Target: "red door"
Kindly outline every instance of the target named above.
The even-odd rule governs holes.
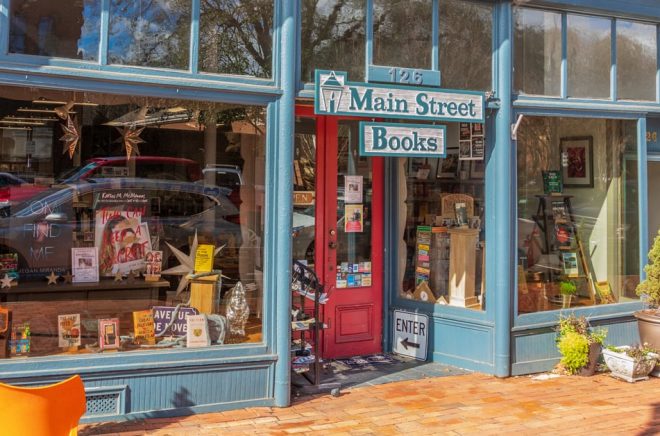
[[[294,259],[303,259],[313,263],[316,272],[331,297],[325,307],[325,321],[329,328],[325,331],[323,343],[323,358],[335,358],[376,353],[381,351],[382,333],[383,175],[383,159],[359,157],[359,119],[321,116],[315,116],[310,107],[297,107],[295,156],[294,160],[294,191],[301,192],[313,190],[315,194],[314,206],[294,203]],[[314,224],[313,243],[309,245],[307,239],[312,236],[308,224]]]

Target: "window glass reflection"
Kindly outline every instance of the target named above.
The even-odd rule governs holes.
[[[203,0],[201,4],[200,21],[200,38],[199,69],[204,72],[248,75],[259,77],[271,77],[272,64],[273,0],[247,0],[233,1]]]
[[[262,341],[263,257],[265,195],[266,109],[262,107],[130,96],[59,91],[5,86],[0,92],[0,275],[11,279],[11,286],[0,291],[0,311],[11,311],[10,357],[89,353],[208,346]]]
[[[11,1],[10,14],[9,52],[34,55],[60,57],[93,61],[98,60],[100,19],[101,13],[101,0],[78,0],[63,2],[58,2],[47,0],[35,0],[33,1]]]
[[[568,69],[568,97],[603,98],[610,98],[611,36],[611,20],[602,18],[569,14],[567,19]]]
[[[111,0],[110,11],[108,51],[108,62],[116,64],[183,69],[188,69],[189,59],[191,8],[191,0],[161,0],[157,1],[145,0],[126,1],[122,0]]]
[[[431,69],[432,33],[432,2],[428,0],[417,0],[413,1],[403,0],[394,1],[390,0],[375,0],[374,5],[374,29],[373,62],[376,65]],[[411,25],[414,21],[415,25]]]
[[[518,133],[518,275],[518,313],[565,309],[638,300],[634,290],[639,282],[639,233],[636,122],[608,119],[524,117]]]
[[[442,88],[456,89],[481,90],[488,91],[492,89],[492,6],[486,3],[474,2],[459,0],[444,0],[439,3],[440,22],[439,26],[440,68],[442,75]]]
[[[514,67],[514,86],[516,91],[527,94],[556,96],[560,94],[561,76],[561,15],[558,13],[541,11],[532,9],[516,8],[514,12],[515,22],[514,34],[515,40]]]
[[[329,0],[320,2],[313,0],[303,0],[301,13],[302,25],[301,43],[302,47],[302,82],[314,82],[314,69],[328,69],[344,71],[348,72],[349,80],[359,81],[364,79],[365,26],[365,16],[366,0]]]
[[[656,94],[657,47],[657,34],[655,25],[646,24],[617,20],[617,86],[619,99],[641,100],[654,101]]]

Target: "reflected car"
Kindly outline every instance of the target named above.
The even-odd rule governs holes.
[[[185,252],[195,233],[199,232],[200,237],[212,238],[216,245],[231,243],[241,246],[241,227],[225,218],[238,215],[239,211],[227,197],[229,193],[225,188],[194,183],[133,178],[112,178],[108,179],[91,179],[85,182],[63,185],[48,190],[12,208],[10,215],[0,219],[0,253],[18,253],[19,275],[27,277],[37,277],[49,272],[70,270],[72,241],[84,241],[90,246],[96,243],[102,229],[95,229],[95,220],[103,210],[102,204],[110,199],[118,198],[117,206],[112,205],[107,207],[108,218],[121,207],[124,211],[129,210],[147,224],[152,241],[159,240],[164,260],[168,259],[170,254],[166,242]],[[123,206],[132,199],[137,199],[131,209]],[[168,266],[164,262],[163,269]]]
[[[191,159],[159,156],[135,156],[129,159],[125,156],[117,156],[113,157],[99,157],[88,160],[83,166],[70,169],[59,177],[58,182],[64,184],[74,183],[90,179],[128,177],[128,162],[135,164],[135,173],[133,177],[166,180],[175,180],[192,182],[200,180],[202,176],[201,168],[197,162]]]

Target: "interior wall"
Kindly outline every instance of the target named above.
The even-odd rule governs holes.
[[[648,229],[649,247],[650,247],[660,227],[660,196],[656,194],[660,188],[660,161],[648,161],[648,168]]]

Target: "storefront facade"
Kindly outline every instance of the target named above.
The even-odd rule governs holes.
[[[88,395],[87,420],[127,419],[289,403],[291,372],[291,262],[296,259],[314,268],[326,290],[324,358],[370,354],[395,349],[393,312],[404,311],[428,316],[428,359],[501,376],[549,370],[558,359],[553,330],[561,313],[585,314],[593,324],[607,326],[609,344],[638,341],[633,312],[642,306],[634,292],[658,218],[651,187],[656,182],[660,109],[660,13],[651,2],[531,1],[522,6],[496,1],[385,1],[275,2],[266,0],[133,2],[82,0],[54,10],[48,1],[21,2],[5,0],[0,17],[0,71],[2,218],[0,239],[3,274],[0,307],[11,317],[6,358],[0,361],[0,381],[41,385],[75,373],[82,375]],[[442,134],[443,156],[365,155],[363,134],[368,126],[395,128],[400,123]],[[348,82],[379,87],[380,103],[356,93],[356,106],[382,108],[381,115],[320,111],[321,84],[314,76],[316,71],[327,71],[326,90]],[[406,120],[401,94],[441,89],[464,101],[427,108],[439,116]],[[572,302],[561,300],[567,282],[574,287]]]

